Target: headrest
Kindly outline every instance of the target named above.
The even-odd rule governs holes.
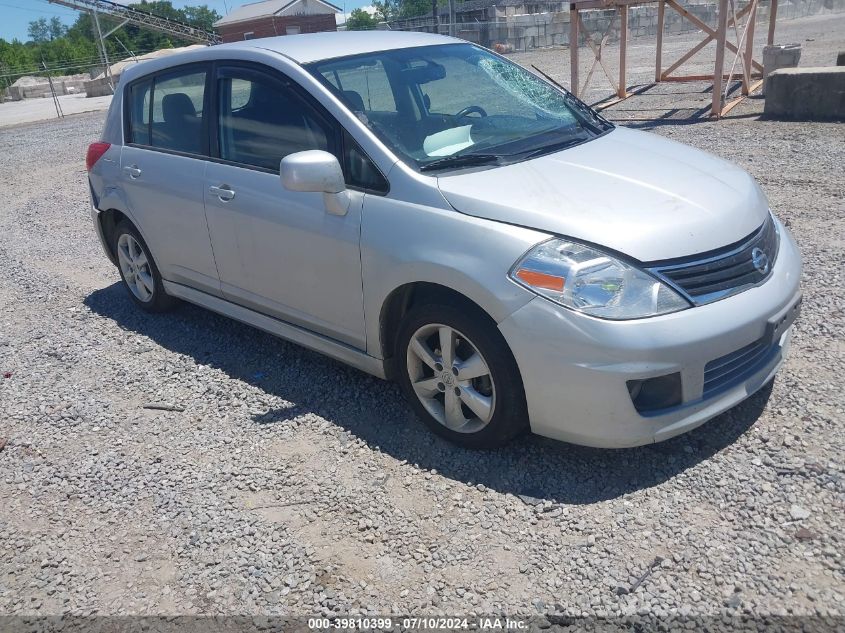
[[[163,96],[162,104],[162,111],[165,122],[178,122],[182,119],[191,117],[196,118],[196,110],[189,96],[183,93],[174,93]]]
[[[356,112],[363,112],[365,109],[363,98],[357,91],[351,90],[343,90],[343,96],[352,110]]]

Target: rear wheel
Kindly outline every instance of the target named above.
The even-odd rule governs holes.
[[[489,448],[503,445],[528,428],[524,393],[518,368],[504,339],[486,315],[478,311],[447,305],[425,305],[408,312],[401,325],[398,336],[396,360],[400,385],[417,413],[431,430],[457,444],[472,448]]]
[[[114,248],[118,261],[118,268],[124,284],[131,298],[136,305],[149,312],[162,312],[173,308],[177,301],[165,293],[160,273],[143,239],[135,227],[127,222],[121,222],[116,226],[113,234]]]

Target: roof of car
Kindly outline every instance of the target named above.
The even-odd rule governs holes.
[[[121,82],[128,83],[139,77],[186,63],[226,59],[230,52],[265,50],[285,55],[297,63],[302,64],[345,56],[397,49],[444,44],[466,43],[466,41],[450,37],[424,33],[389,31],[351,31],[347,32],[329,32],[271,37],[197,48],[192,50],[129,66],[121,74]]]
[[[344,56],[396,49],[442,44],[463,43],[466,41],[450,37],[426,33],[374,30],[367,31],[335,31],[264,38],[219,45],[214,49],[235,48],[262,48],[274,51],[287,56],[301,64]]]

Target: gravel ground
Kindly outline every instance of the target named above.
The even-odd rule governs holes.
[[[0,271],[0,447],[0,566],[0,614],[316,614],[320,613],[695,614],[841,614],[845,603],[843,436],[845,216],[842,125],[759,121],[753,99],[722,122],[662,121],[653,131],[735,160],[759,179],[775,210],[795,234],[805,258],[804,313],[797,324],[792,354],[772,386],[693,433],[651,447],[613,451],[588,449],[527,437],[495,452],[468,452],[435,439],[413,418],[395,387],[242,325],[187,305],[170,315],[148,316],[133,308],[90,227],[83,160],[86,145],[100,135],[102,113],[0,131]],[[143,408],[151,402],[173,405],[174,412]]]

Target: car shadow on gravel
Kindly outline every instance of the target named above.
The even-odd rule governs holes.
[[[144,314],[131,303],[121,285],[117,284],[92,292],[84,301],[92,312],[117,323],[122,329],[142,335],[167,350],[193,358],[199,364],[219,369],[233,380],[246,382],[292,405],[253,415],[255,425],[287,424],[294,419],[317,415],[366,442],[372,449],[464,483],[519,496],[527,503],[585,504],[615,498],[637,490],[656,486],[692,467],[732,444],[758,420],[771,394],[771,383],[745,402],[694,431],[662,443],[633,449],[603,450],[576,446],[527,435],[504,448],[492,451],[472,451],[458,448],[432,435],[412,414],[397,387],[303,348],[195,306],[183,305],[173,313],[158,315]]]

